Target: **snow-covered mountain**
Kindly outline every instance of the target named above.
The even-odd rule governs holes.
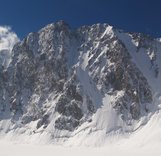
[[[3,63],[0,64],[0,122],[0,134],[12,136],[27,136],[28,140],[38,139],[43,141],[62,142],[72,142],[76,137],[77,143],[88,138],[87,144],[90,144],[90,138],[95,138],[95,143],[101,144],[102,140],[111,135],[116,136],[119,134],[129,134],[140,128],[150,120],[151,116],[160,110],[161,98],[161,43],[158,39],[154,39],[147,35],[136,33],[127,33],[117,29],[107,24],[97,24],[90,26],[83,26],[75,30],[63,21],[48,25],[37,32],[31,33],[23,40],[15,45],[11,53],[9,63],[5,68]]]

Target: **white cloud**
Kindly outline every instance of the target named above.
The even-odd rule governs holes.
[[[19,40],[19,39],[15,32],[12,31],[11,27],[7,26],[0,26],[0,64],[2,64],[6,69],[11,61],[11,52],[13,47]]]
[[[11,27],[7,26],[0,26],[0,51],[3,50],[12,50],[13,47],[15,43],[19,41],[19,39],[17,35],[11,30]]]

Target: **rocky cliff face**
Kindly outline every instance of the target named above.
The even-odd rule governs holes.
[[[150,83],[153,81],[159,81],[160,77],[159,59],[158,55],[160,55],[158,48],[161,44],[156,40],[144,35],[135,33],[125,33],[116,29],[106,24],[97,24],[90,26],[84,26],[76,30],[71,29],[69,25],[62,21],[48,25],[36,33],[31,33],[23,40],[14,46],[12,53],[12,61],[6,69],[0,64],[0,120],[11,120],[15,128],[19,128],[24,127],[32,122],[36,125],[30,129],[35,132],[40,129],[43,131],[49,129],[54,132],[58,132],[66,131],[71,133],[78,129],[85,123],[91,123],[93,119],[93,115],[105,105],[104,98],[106,96],[111,97],[105,102],[112,107],[121,120],[127,124],[133,120],[137,120],[149,113],[154,101],[154,87]],[[144,64],[145,68],[137,62],[139,59],[144,62],[147,57],[147,63]],[[146,74],[146,68],[150,73],[150,79]],[[147,56],[145,57],[140,57],[139,54]],[[56,134],[60,137],[60,133]]]

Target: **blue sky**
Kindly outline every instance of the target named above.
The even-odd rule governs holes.
[[[82,25],[98,23],[108,23],[114,26],[122,29],[128,31],[138,32],[142,32],[150,34],[155,37],[161,37],[161,0],[0,0],[0,25],[7,25],[11,26],[18,35],[21,38],[25,37],[29,32],[37,31],[41,28],[47,24],[60,20],[64,20],[68,23],[74,28]]]

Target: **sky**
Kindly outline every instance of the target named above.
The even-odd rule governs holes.
[[[5,25],[13,27],[12,28],[20,38],[24,38],[28,33],[37,31],[41,28],[48,24],[61,20],[66,21],[71,27],[76,28],[83,25],[89,25],[97,23],[107,23],[118,28],[122,29],[126,31],[135,32],[141,32],[152,35],[154,37],[161,37],[161,0],[0,0],[0,27]]]

